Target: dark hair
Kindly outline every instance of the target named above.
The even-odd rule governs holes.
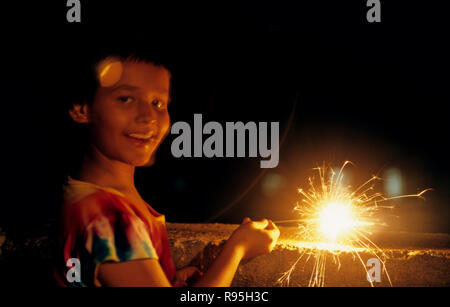
[[[75,62],[77,66],[73,70],[70,78],[69,85],[71,89],[68,89],[67,104],[68,109],[75,103],[92,103],[93,98],[99,85],[98,81],[96,68],[101,61],[109,57],[114,57],[123,61],[127,60],[127,61],[151,63],[165,68],[172,74],[173,69],[168,61],[163,58],[166,57],[159,52],[157,54],[152,46],[133,45],[124,47],[120,46],[103,46],[95,50],[91,50],[89,55],[79,58],[82,59]],[[170,87],[172,96],[172,84]]]

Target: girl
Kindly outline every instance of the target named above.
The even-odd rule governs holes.
[[[185,285],[188,278],[199,275],[194,286],[230,286],[240,261],[271,252],[279,236],[279,229],[269,220],[253,221],[248,218],[234,231],[207,272],[201,273],[195,268],[189,267],[176,272],[171,258],[165,225],[165,218],[142,199],[134,184],[134,172],[136,167],[148,165],[154,153],[169,131],[170,121],[168,110],[171,86],[171,72],[158,61],[136,53],[109,53],[96,58],[91,68],[90,75],[78,89],[84,90],[83,94],[71,103],[69,112],[71,119],[85,130],[88,143],[80,164],[76,171],[72,172],[64,189],[64,203],[62,209],[62,224],[60,241],[64,253],[60,257],[60,265],[54,270],[58,283],[64,286],[162,286]],[[73,264],[74,257],[77,262],[78,275],[68,278],[68,263]]]

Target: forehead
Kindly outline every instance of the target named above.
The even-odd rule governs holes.
[[[110,79],[111,81],[104,87],[112,89],[125,85],[134,87],[146,91],[169,92],[170,84],[170,74],[168,70],[162,66],[159,66],[151,63],[131,61],[125,60],[126,61],[115,62],[115,64],[106,66],[108,68],[99,71],[99,76],[100,80],[105,79]]]

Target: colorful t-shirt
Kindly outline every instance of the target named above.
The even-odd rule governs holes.
[[[170,252],[165,223],[165,216],[155,211],[151,206],[145,203],[149,210],[143,210],[134,205],[127,197],[115,189],[98,186],[90,183],[69,178],[68,183],[64,188],[64,203],[62,209],[62,219],[60,243],[62,253],[55,268],[55,276],[60,286],[102,286],[97,279],[97,271],[100,264],[106,262],[120,262],[138,259],[154,259],[158,260],[169,281],[173,284],[175,273],[175,269]]]

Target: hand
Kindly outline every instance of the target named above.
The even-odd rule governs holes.
[[[236,245],[237,248],[241,248],[243,251],[243,259],[249,259],[261,255],[270,253],[273,249],[277,241],[280,234],[280,231],[272,221],[267,219],[263,219],[260,221],[253,221],[247,217],[243,221],[239,228],[234,231],[229,241]]]
[[[182,287],[183,286],[187,286],[193,283],[199,278],[204,274],[198,269],[199,268],[193,266],[189,266],[176,271],[175,277],[175,281],[174,286]]]

